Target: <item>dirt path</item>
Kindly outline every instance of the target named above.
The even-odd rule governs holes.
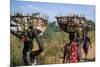
[[[62,64],[63,60],[63,58],[60,58],[63,57],[63,53],[61,52],[60,51],[61,55],[60,57],[59,54],[56,58],[56,56],[54,57],[51,56],[47,57],[43,56],[49,60],[47,62],[51,64]],[[95,43],[92,43],[92,48],[89,47],[89,50],[87,58],[88,60],[86,61],[95,61],[93,60],[95,56]],[[85,55],[83,51],[83,48],[81,48],[82,54],[81,58],[81,62],[84,62],[85,60],[84,61]],[[33,51],[38,49],[38,46],[35,42],[34,45],[35,49],[33,49]]]
[[[92,43],[92,48],[89,47],[89,51],[87,57],[87,58],[89,61],[93,61],[95,56],[95,43]],[[85,55],[82,48],[82,59],[86,58],[85,57]]]
[[[87,62],[92,61],[94,61],[95,55],[95,43],[92,43],[92,47],[93,48],[89,47],[89,51],[87,57]],[[84,62],[85,60],[85,55],[82,47],[81,49],[82,53],[81,58],[81,62]],[[63,62],[63,59],[60,58],[58,59],[60,64],[61,63]]]

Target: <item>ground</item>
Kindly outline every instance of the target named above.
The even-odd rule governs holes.
[[[45,39],[43,40],[44,44],[43,43],[44,47],[44,51],[38,56],[37,57],[39,61],[39,64],[62,64],[63,60],[63,47],[65,43],[69,41],[68,36],[69,35],[63,32],[54,32],[53,34],[52,32],[52,36],[51,39]],[[11,65],[18,65],[16,66],[22,65],[22,54],[23,44],[19,39],[12,35],[11,36]],[[93,31],[91,32],[90,33],[90,37],[92,45],[92,48],[89,48],[89,52],[87,57],[88,61],[94,61],[95,55],[95,32]],[[33,46],[34,44],[33,51],[38,49],[38,46],[36,41],[34,41]],[[82,50],[82,57],[81,62],[84,62],[84,58],[85,56],[83,50],[84,49],[80,49]]]

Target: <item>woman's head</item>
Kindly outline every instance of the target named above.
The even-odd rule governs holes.
[[[70,42],[74,40],[75,40],[75,32],[71,32],[70,34],[69,32],[69,38]]]

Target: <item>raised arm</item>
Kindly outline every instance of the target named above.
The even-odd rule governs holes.
[[[38,44],[39,48],[38,50],[34,51],[32,51],[32,54],[36,56],[40,54],[43,50],[43,43],[41,39],[38,35],[37,29],[36,31],[34,28],[33,33],[34,34]]]
[[[63,57],[64,55],[63,59],[63,63],[65,63],[66,54],[67,54],[66,50],[64,48]]]
[[[90,37],[88,37],[88,39],[91,49],[92,47],[90,40]]]

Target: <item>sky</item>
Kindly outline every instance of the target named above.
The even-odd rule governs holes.
[[[56,20],[55,16],[59,15],[58,16],[62,15],[60,16],[65,16],[71,13],[74,13],[79,15],[82,14],[80,15],[85,15],[85,17],[89,20],[95,21],[95,6],[93,5],[86,5],[72,4],[68,4],[64,3],[66,4],[62,3],[53,3],[39,2],[35,2],[25,1],[21,1],[11,0],[10,8],[11,12],[11,14],[14,14],[14,12],[23,12],[21,13],[26,14],[30,13],[28,14],[35,13],[39,12],[41,17],[42,16],[44,15],[42,14],[47,14],[45,15],[49,16],[49,21],[52,21],[50,22],[55,21],[56,21]]]

